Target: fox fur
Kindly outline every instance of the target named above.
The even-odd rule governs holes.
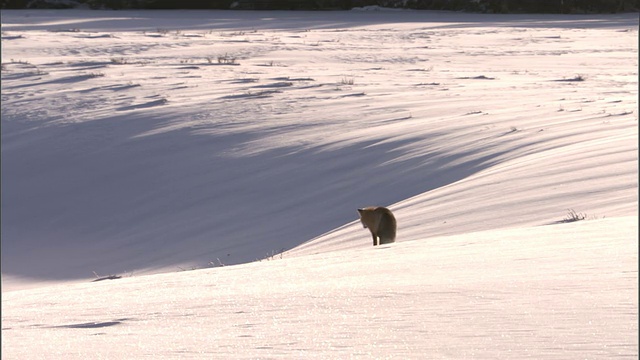
[[[395,242],[397,223],[393,213],[388,209],[384,207],[366,207],[357,209],[364,228],[368,228],[371,233],[373,241],[373,246]]]

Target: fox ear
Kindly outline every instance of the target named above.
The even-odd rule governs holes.
[[[358,213],[363,214],[361,213],[365,210],[363,208],[359,208],[357,209]]]

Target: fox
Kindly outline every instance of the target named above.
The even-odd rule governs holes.
[[[395,217],[391,211],[384,207],[375,207],[358,208],[357,210],[359,214],[361,222],[364,228],[368,228],[371,233],[373,241],[373,246],[391,243],[395,242],[397,223]]]

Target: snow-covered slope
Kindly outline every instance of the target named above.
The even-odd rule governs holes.
[[[397,212],[400,242],[485,230],[546,225],[564,220],[570,208],[591,218],[637,216],[637,14],[586,16],[503,16],[425,12],[218,12],[2,11],[2,290],[14,289],[35,281],[87,280],[97,274],[140,274],[252,261],[289,249],[298,254],[369,246],[368,234],[356,222],[356,208],[369,205],[387,205]]]
[[[638,208],[637,204],[638,80],[638,14],[586,16],[481,15],[433,12],[402,12],[2,11],[2,359],[274,358],[523,359],[621,358],[638,356]],[[399,228],[397,243],[371,248],[368,232],[357,222],[356,207],[385,204],[395,211]],[[118,280],[89,281],[95,274]]]
[[[637,357],[638,351],[638,260],[637,217],[623,217],[511,230],[483,232],[399,242],[374,248],[335,251],[220,268],[126,278],[119,280],[57,286],[2,293],[2,359],[146,359],[341,359],[350,358],[373,359],[593,359]]]

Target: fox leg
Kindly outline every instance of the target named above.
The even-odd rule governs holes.
[[[378,238],[376,234],[372,232],[371,231],[373,242],[373,246],[377,246],[378,244]]]

